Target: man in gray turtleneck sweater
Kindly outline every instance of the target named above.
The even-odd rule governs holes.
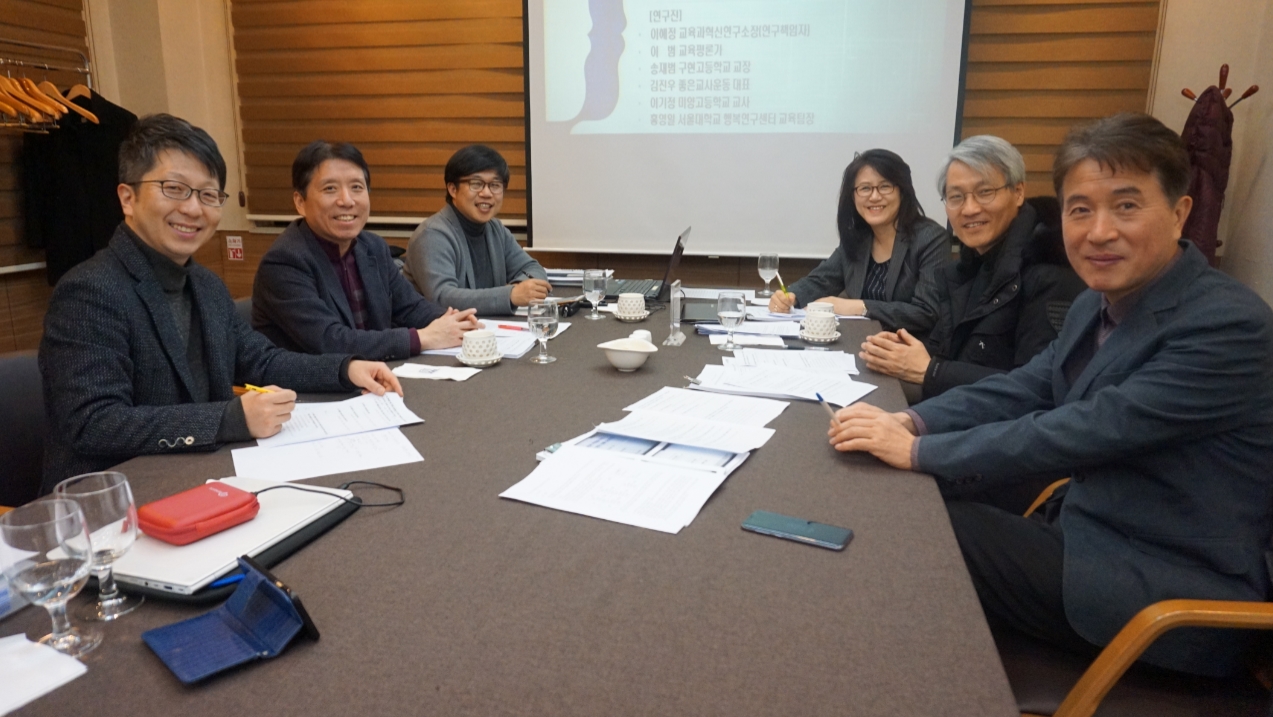
[[[460,309],[475,308],[479,315],[506,315],[536,299],[544,298],[551,290],[545,270],[519,246],[506,227],[495,218],[501,208],[509,177],[508,164],[496,150],[482,145],[471,145],[456,152],[447,163],[443,176],[447,191],[446,206],[417,227],[410,241],[406,257],[407,275],[424,296],[439,304]]]

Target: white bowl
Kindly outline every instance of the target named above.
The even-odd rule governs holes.
[[[598,348],[604,348],[608,362],[621,372],[632,372],[643,365],[651,353],[657,352],[657,348],[653,343],[641,339],[623,338],[599,344]]]

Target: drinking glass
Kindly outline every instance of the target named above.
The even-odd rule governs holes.
[[[80,475],[62,481],[54,489],[55,497],[74,501],[80,506],[93,545],[92,572],[98,582],[98,600],[80,610],[77,614],[82,619],[97,621],[112,621],[132,611],[144,601],[144,597],[129,597],[121,593],[113,576],[113,563],[127,552],[136,539],[138,520],[136,508],[126,476],[117,472],[99,472]]]
[[[770,285],[773,279],[777,276],[779,268],[779,254],[760,254],[758,260],[758,271],[760,278],[765,281],[765,288],[761,291],[757,292],[757,297],[768,297],[773,295]]]
[[[606,318],[598,312],[599,303],[605,295],[607,281],[604,271],[599,269],[590,269],[584,271],[582,287],[586,299],[592,304],[592,311],[585,318],[589,320],[598,320]]]
[[[60,499],[48,499],[31,503],[0,516],[0,565],[7,565],[5,572],[11,589],[32,603],[45,606],[52,620],[52,633],[39,641],[76,658],[94,649],[101,642],[101,633],[93,628],[73,628],[67,616],[66,603],[86,585],[92,567],[92,549],[83,513],[76,502]]]
[[[733,342],[733,333],[744,321],[746,314],[746,298],[742,292],[734,291],[723,291],[718,294],[717,313],[720,323],[727,331],[727,342],[719,347],[723,351],[733,351],[741,348]]]
[[[541,364],[553,363],[557,359],[548,355],[547,350],[547,340],[555,331],[558,323],[556,304],[541,300],[533,300],[528,307],[528,323],[533,336],[537,339],[540,345],[540,350],[538,355],[530,359],[530,363]]]

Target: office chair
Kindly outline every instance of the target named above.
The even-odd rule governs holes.
[[[4,386],[4,391],[0,393],[0,423],[5,426],[0,432],[0,506],[17,507],[38,498],[42,477],[42,465],[47,428],[41,381],[36,351],[24,351],[0,355],[0,386]]]
[[[247,297],[235,300],[235,310],[245,323],[251,325],[252,303],[252,298],[249,294]]]
[[[1249,717],[1270,715],[1270,687],[1251,675],[1228,679],[1197,677],[1134,663],[1154,640],[1172,628],[1193,626],[1273,630],[1273,603],[1200,600],[1167,600],[1148,606],[1130,620],[1093,661],[1012,630],[991,628],[1022,717]],[[1027,517],[1047,501],[1069,478],[1050,484],[1025,513]]]

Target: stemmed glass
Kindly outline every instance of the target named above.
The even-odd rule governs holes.
[[[758,272],[761,279],[765,281],[765,288],[761,291],[757,292],[757,297],[768,297],[773,295],[770,285],[773,279],[777,276],[779,267],[779,254],[760,254],[758,260]]]
[[[92,571],[98,582],[98,600],[79,611],[77,615],[85,620],[112,621],[132,611],[144,601],[144,597],[128,597],[121,593],[113,576],[113,563],[127,552],[135,541],[138,527],[138,517],[130,487],[125,476],[117,472],[101,472],[80,475],[64,480],[54,488],[55,497],[75,501],[81,507],[93,547]]]
[[[548,355],[547,350],[547,339],[555,334],[558,324],[557,303],[543,300],[533,300],[528,307],[528,323],[533,336],[537,339],[540,345],[540,353],[529,361],[533,364],[547,364],[558,360]]]
[[[53,632],[39,641],[73,657],[85,654],[101,643],[101,632],[92,628],[73,628],[67,616],[66,603],[86,585],[92,565],[92,548],[83,514],[78,504],[70,500],[48,499],[31,503],[0,516],[0,566],[9,566],[4,570],[11,588],[32,603],[45,606],[52,620]]]
[[[721,324],[727,331],[727,342],[720,346],[720,350],[733,351],[741,348],[733,342],[733,333],[744,321],[746,314],[746,299],[744,293],[736,291],[723,291],[718,294],[717,307],[717,315]]]
[[[605,293],[607,283],[605,272],[599,269],[589,269],[584,271],[582,287],[586,299],[592,304],[592,311],[585,318],[589,320],[598,320],[606,318],[598,312],[599,304]]]

